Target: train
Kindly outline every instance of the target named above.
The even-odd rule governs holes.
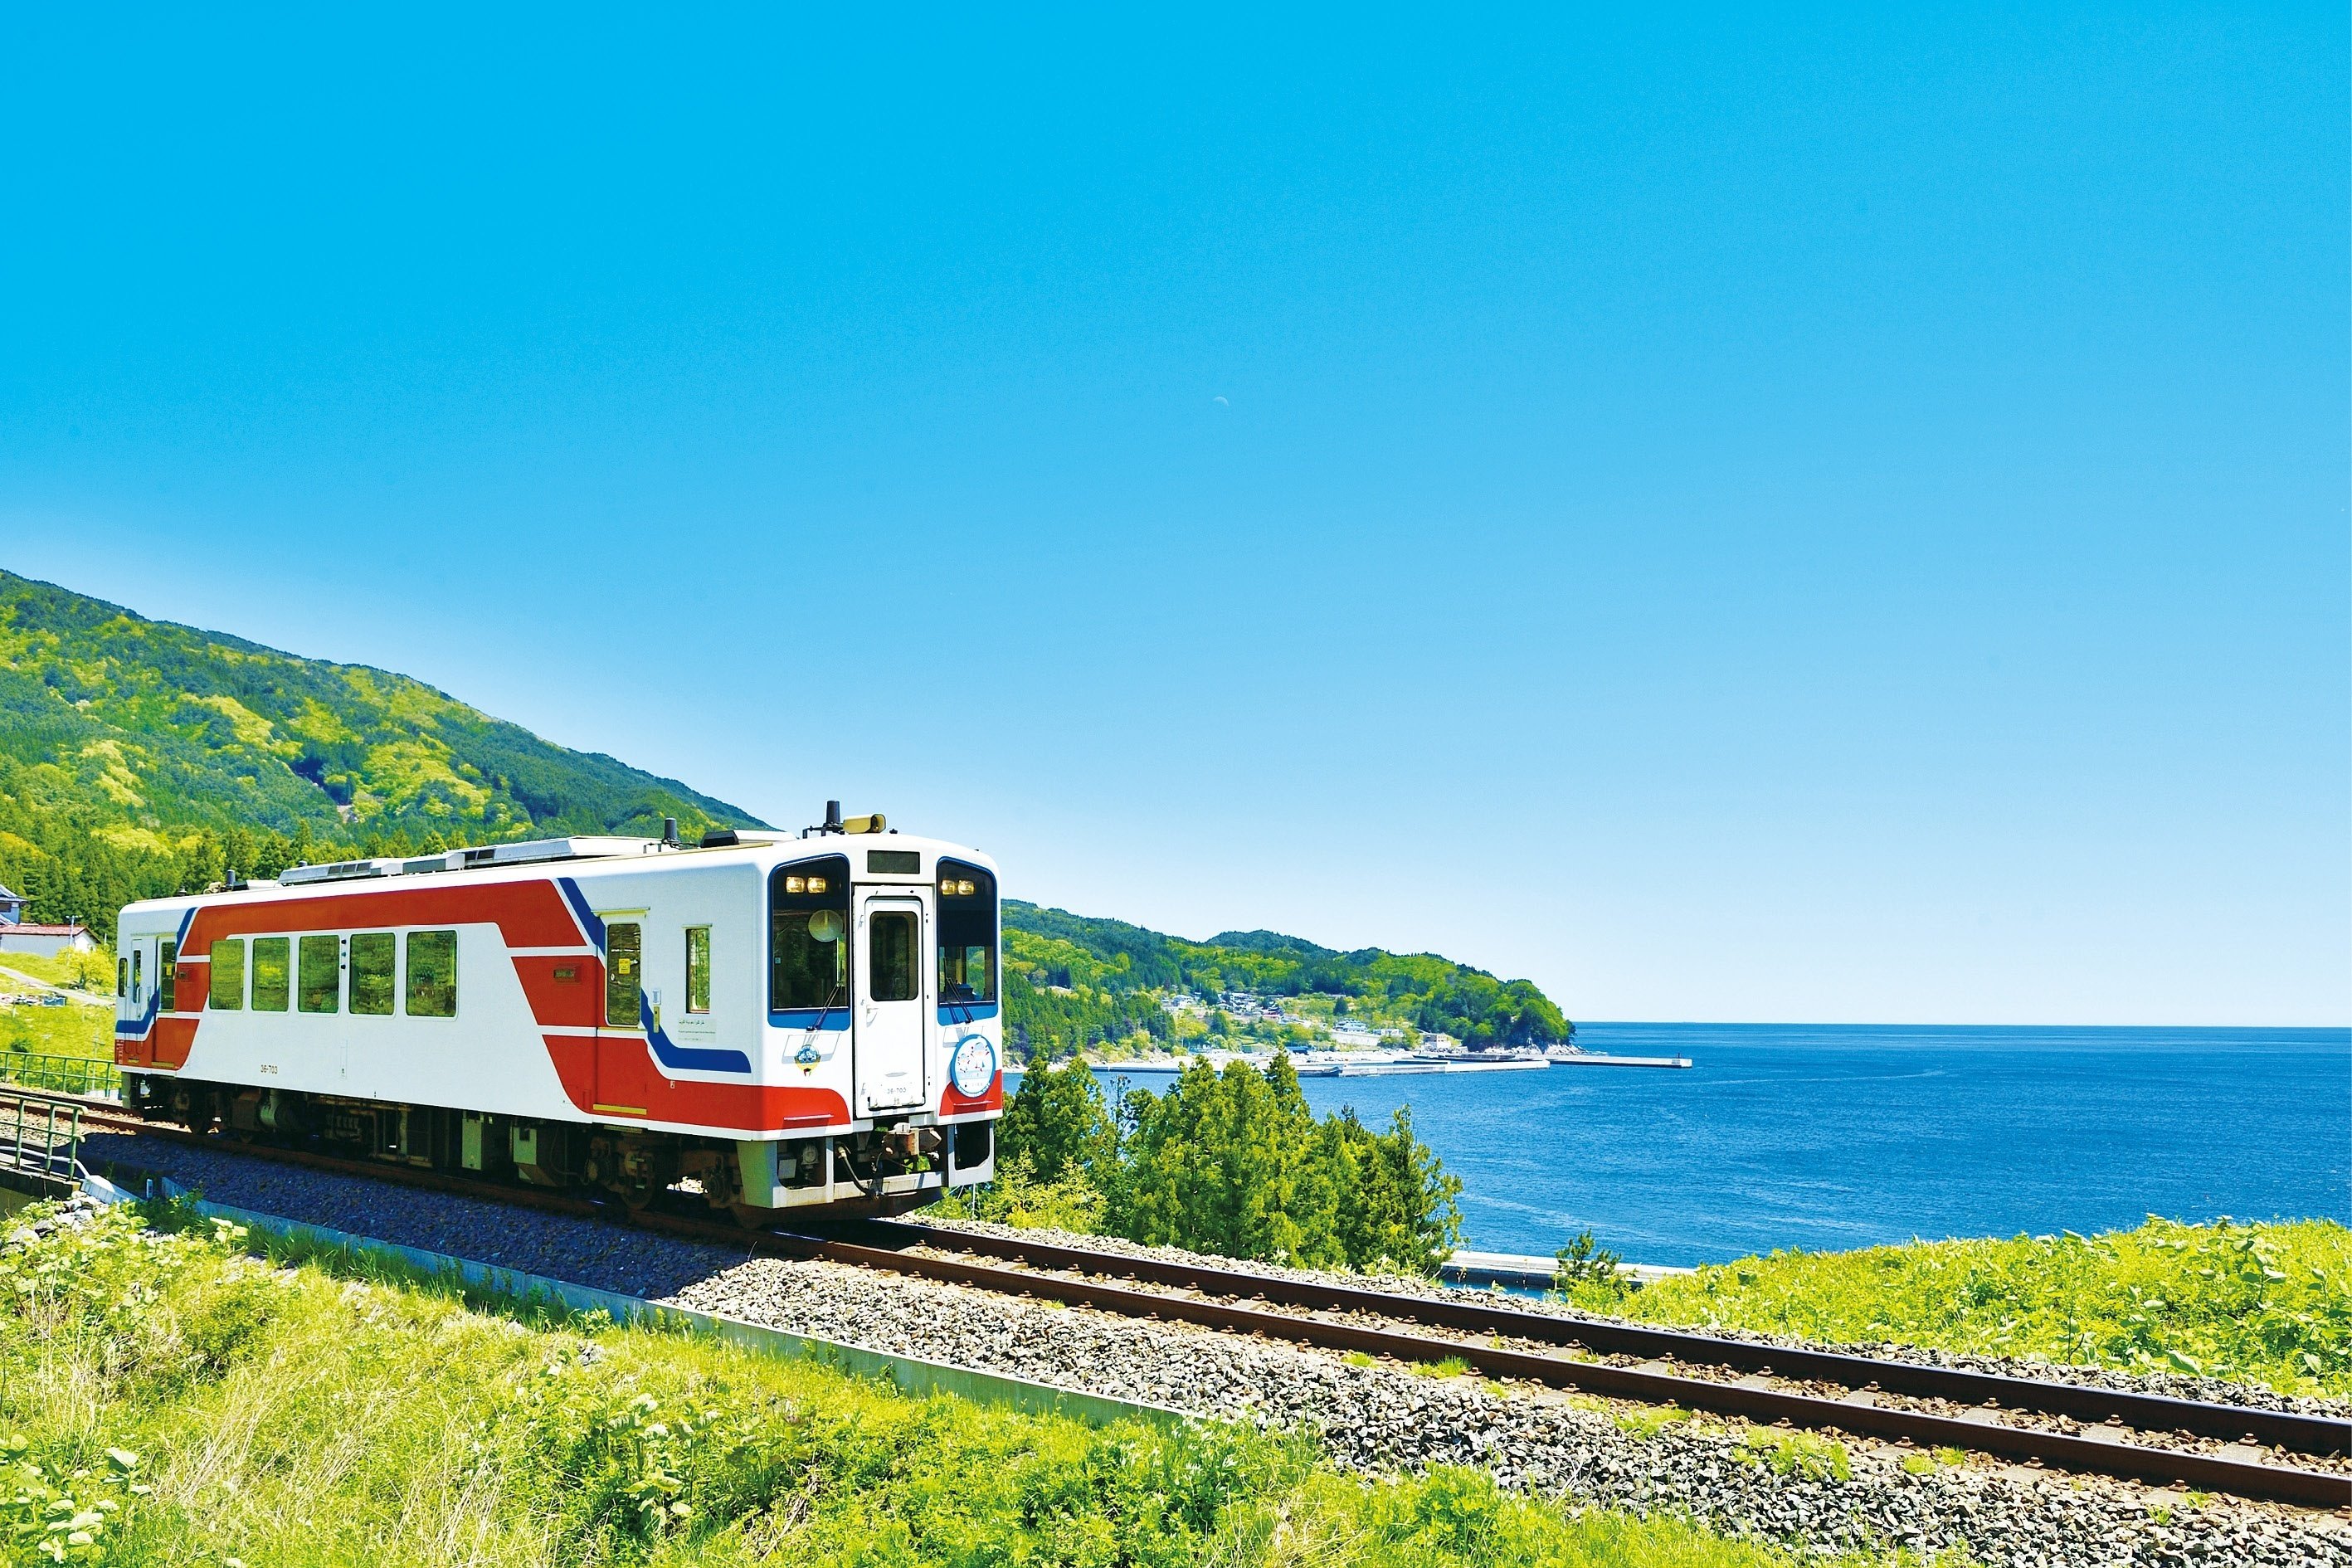
[[[993,1176],[995,1124],[1003,1109],[1000,912],[996,863],[965,846],[899,832],[879,816],[847,819],[829,802],[823,826],[794,831],[719,829],[683,843],[668,820],[661,838],[574,836],[302,867],[194,894],[131,902],[119,914],[114,1048],[126,1107],[148,1120],[457,1173],[606,1195],[636,1208],[674,1193],[759,1226],[797,1209],[845,1216],[903,1212]]]

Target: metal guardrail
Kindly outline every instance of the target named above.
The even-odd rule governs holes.
[[[121,1072],[112,1062],[85,1058],[0,1050],[0,1081],[24,1088],[71,1094],[121,1097]]]
[[[72,1186],[81,1178],[79,1158],[83,1107],[78,1102],[39,1095],[0,1091],[0,1172],[51,1185]]]

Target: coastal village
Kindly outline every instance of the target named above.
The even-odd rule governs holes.
[[[1336,1011],[1345,1002],[1321,997],[1286,999],[1244,990],[1221,990],[1209,997],[1172,992],[1159,1001],[1178,1026],[1172,1049],[1143,1037],[1114,1045],[1098,1045],[1082,1055],[1091,1065],[1122,1072],[1176,1074],[1195,1059],[1219,1068],[1238,1062],[1264,1068],[1280,1053],[1290,1054],[1294,1069],[1301,1078],[1378,1076],[1539,1069],[1556,1066],[1596,1065],[1689,1068],[1689,1058],[1633,1058],[1589,1052],[1572,1044],[1475,1050],[1452,1035],[1396,1022],[1377,1022]]]

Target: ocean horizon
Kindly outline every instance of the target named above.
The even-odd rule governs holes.
[[[1551,1254],[1583,1228],[1631,1262],[1683,1266],[1789,1248],[1841,1249],[1913,1239],[2127,1229],[2152,1214],[2182,1220],[2326,1218],[2352,1224],[2352,1028],[1727,1024],[1580,1022],[1578,1044],[1599,1053],[1690,1056],[1691,1070],[1580,1067],[1524,1072],[1303,1079],[1307,1099],[1319,1114],[1348,1106],[1374,1126],[1410,1105],[1417,1132],[1463,1183],[1464,1246],[1507,1253]],[[1142,1077],[1136,1087],[1165,1088],[1164,1077]]]

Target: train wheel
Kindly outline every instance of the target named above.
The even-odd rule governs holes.
[[[740,1205],[740,1180],[732,1161],[729,1160],[702,1172],[698,1178],[705,1202],[714,1212],[727,1212]]]
[[[739,1226],[748,1230],[767,1230],[772,1224],[777,1211],[738,1201],[729,1205],[729,1213]]]

